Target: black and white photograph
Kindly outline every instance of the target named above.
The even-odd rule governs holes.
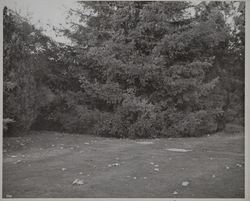
[[[66,0],[1,0],[2,28],[2,104],[2,199],[31,198],[162,198],[174,200],[185,198],[240,199],[246,198],[245,115],[245,90],[246,6],[249,2],[241,1],[88,1]]]

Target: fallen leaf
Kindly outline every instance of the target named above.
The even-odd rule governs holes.
[[[237,167],[242,167],[242,165],[240,164],[236,164]]]
[[[14,163],[16,164],[21,162],[21,160],[18,160]]]
[[[183,149],[171,148],[172,149],[167,149],[168,151],[179,152],[188,152],[192,150]]]
[[[121,165],[118,163],[112,163],[114,164],[109,164],[108,167],[113,167]]]
[[[74,185],[83,185],[84,184],[83,180],[81,180],[77,178],[78,179],[76,179],[71,183]]]
[[[9,194],[6,194],[6,198],[12,198],[13,196]]]
[[[184,181],[183,183],[182,181],[182,186],[188,186],[189,184],[189,182],[188,181]]]
[[[147,141],[144,141],[140,142],[136,142],[139,144],[148,145],[149,144],[153,144],[153,142]]]

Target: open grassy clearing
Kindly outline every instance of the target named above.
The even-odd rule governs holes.
[[[191,197],[198,198],[244,198],[244,133],[224,133],[198,138],[184,138],[141,140],[118,139],[97,137],[85,135],[73,135],[51,132],[35,132],[24,137],[18,137],[4,138],[3,169],[3,197],[24,198],[54,198],[115,197],[150,197],[161,198],[166,197],[187,198]],[[176,148],[192,150],[188,152],[174,152],[166,149]],[[84,185],[73,185],[72,182],[77,178],[83,181]]]

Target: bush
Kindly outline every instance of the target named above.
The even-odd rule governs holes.
[[[154,106],[146,101],[145,99],[141,99],[136,97],[132,94],[126,93],[124,95],[124,99],[121,106],[118,107],[116,113],[112,115],[108,116],[96,126],[96,133],[99,135],[105,136],[120,137],[118,138],[128,137],[132,138],[139,137],[152,137],[156,135],[154,131],[150,121],[154,116]],[[147,120],[148,124],[145,122]]]
[[[172,125],[168,128],[168,132],[175,136],[182,137],[186,137],[199,136],[210,133],[215,132],[217,127],[215,121],[214,116],[213,114],[203,110],[200,111],[187,114],[181,113],[174,115],[173,114]]]
[[[99,111],[91,110],[87,109],[85,106],[79,105],[77,105],[73,108],[65,112],[58,112],[57,115],[57,121],[60,122],[63,131],[73,133],[85,133],[91,131],[91,130],[98,121],[100,121],[101,115]]]
[[[161,136],[161,127],[157,127],[157,122],[153,119],[141,119],[137,121],[137,122],[130,126],[129,131],[129,137],[132,138],[153,138]]]
[[[129,135],[128,131],[129,123],[127,122],[122,120],[122,119],[119,115],[115,115],[108,115],[101,120],[95,127],[95,132],[97,135],[111,137],[125,138],[130,136]]]

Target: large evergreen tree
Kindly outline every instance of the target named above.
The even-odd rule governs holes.
[[[196,5],[186,2],[157,2],[138,1],[130,2],[120,1],[80,2],[78,10],[71,10],[69,15],[76,15],[80,21],[72,20],[70,29],[59,30],[72,41],[72,45],[58,44],[42,34],[42,30],[37,30],[25,19],[15,13],[5,9],[4,14],[4,120],[9,121],[15,120],[16,128],[41,128],[49,129],[49,123],[55,129],[70,132],[79,132],[84,133],[92,131],[102,135],[121,137],[187,136],[196,136],[224,129],[227,122],[236,119],[243,118],[244,104],[244,18],[245,14],[244,3],[230,2],[202,2]]]
[[[115,127],[123,123],[125,131],[121,131],[128,134],[133,126],[141,127],[138,122],[149,121],[150,128],[157,128],[158,133],[165,135],[174,134],[187,135],[196,135],[200,132],[210,132],[216,129],[215,122],[224,110],[224,99],[220,101],[216,100],[213,93],[215,88],[223,77],[217,72],[222,69],[218,62],[230,42],[230,29],[222,12],[224,8],[212,9],[216,6],[205,3],[195,6],[186,2],[79,2],[83,9],[72,12],[80,16],[80,23],[73,23],[74,33],[65,29],[64,33],[73,40],[78,50],[76,56],[78,67],[83,94],[97,109],[118,114],[114,119],[109,121],[104,127]],[[112,132],[116,136],[119,128],[113,128]],[[152,109],[150,115],[146,115],[148,108]],[[120,122],[115,122],[120,118]],[[135,114],[126,114],[130,112]]]

